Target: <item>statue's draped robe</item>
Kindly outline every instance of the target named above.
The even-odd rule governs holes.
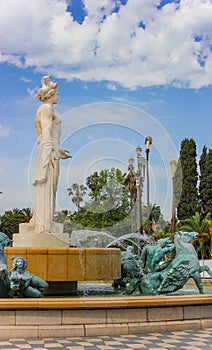
[[[59,152],[60,146],[61,124],[61,120],[51,105],[44,103],[39,108],[35,117],[35,121],[37,132],[38,153],[38,157],[36,166],[34,182],[33,181],[34,189],[34,203],[33,216],[30,223],[33,223],[35,232],[52,232],[52,224],[55,207],[56,195],[59,173]]]

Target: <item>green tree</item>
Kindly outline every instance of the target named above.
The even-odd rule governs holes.
[[[212,214],[212,149],[209,149],[209,150],[206,157],[206,162],[207,180],[206,184],[205,201],[205,214],[207,213]]]
[[[152,235],[153,231],[153,224],[155,224],[156,225],[159,220],[159,219],[161,215],[161,211],[160,206],[159,206],[155,204],[150,204],[149,214],[150,228],[150,232]]]
[[[67,218],[69,214],[68,210],[63,210],[59,212],[56,212],[54,216],[54,221],[60,223],[64,223],[64,222]]]
[[[180,155],[180,159],[179,159],[181,167],[182,175],[182,190],[181,194],[177,208],[177,216],[180,221],[195,214],[199,209],[198,196],[197,185],[198,177],[196,157],[196,142],[192,139],[184,139],[181,143]]]
[[[0,218],[1,223],[0,226],[0,231],[8,235],[11,240],[13,235],[13,234],[19,232],[19,224],[22,223],[29,222],[32,216],[32,212],[30,208],[25,208],[21,209],[15,208],[14,209],[6,211],[5,212]]]
[[[208,147],[204,146],[200,157],[199,166],[200,171],[199,180],[199,193],[201,210],[204,216],[207,210],[207,177],[207,166],[206,162],[207,158],[207,148]]]
[[[199,256],[201,259],[205,259],[210,258],[210,243],[211,239],[210,234],[210,229],[209,224],[210,216],[209,212],[203,219],[198,211],[193,216],[181,221],[181,224],[180,229],[183,231],[193,232],[197,232],[199,234],[197,239],[195,243],[195,247]]]
[[[86,180],[86,184],[90,191],[89,196],[96,201],[98,200],[98,197],[102,188],[106,182],[105,176],[103,176],[105,172],[106,171],[101,171],[99,175],[97,171],[92,174],[93,175],[88,176]]]
[[[32,212],[31,208],[28,207],[26,208],[21,209],[22,216],[23,222],[29,222],[32,216]]]
[[[88,177],[86,181],[86,184],[90,190],[89,196],[96,202],[98,202],[98,206],[101,207],[102,204],[104,208],[116,207],[123,204],[127,198],[128,203],[128,198],[127,191],[124,185],[124,176],[120,169],[116,169],[113,167],[110,169],[106,169],[102,170],[98,173],[96,172]]]
[[[212,150],[207,151],[207,147],[205,145],[204,147],[200,158],[199,165],[200,169],[199,184],[199,190],[200,200],[201,210],[203,214],[203,216],[207,214],[208,213],[212,213]]]
[[[72,215],[70,219],[74,224],[74,229],[76,229],[77,225],[91,229],[105,229],[109,227],[111,228],[117,225],[124,220],[130,211],[129,195],[124,183],[124,176],[120,169],[110,168],[112,169],[107,169],[96,172],[88,177],[86,181],[86,185],[90,191],[89,195],[92,199],[82,208],[80,208],[79,212]],[[121,230],[121,226],[120,224],[117,230]]]
[[[175,210],[178,206],[181,198],[182,190],[182,180],[183,178],[181,164],[180,158],[177,162],[176,172],[175,173],[173,181],[173,192],[174,198]]]
[[[69,197],[70,196],[72,196],[72,201],[76,206],[77,207],[77,211],[79,211],[80,207],[80,203],[83,202],[84,195],[86,194],[87,188],[82,184],[80,185],[76,183],[73,183],[71,187],[67,189]]]
[[[149,213],[150,231],[151,235],[153,232],[153,225],[158,223],[158,222],[161,217],[161,211],[160,206],[159,206],[155,204],[150,204],[149,207],[149,212],[146,205],[142,208],[143,213],[144,227],[146,232],[148,229],[148,220],[147,215],[148,217],[148,211]]]

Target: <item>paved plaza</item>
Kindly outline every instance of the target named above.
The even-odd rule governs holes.
[[[21,350],[25,349],[46,350],[46,349],[53,350],[116,350],[138,349],[165,350],[205,350],[212,349],[212,327],[211,329],[199,330],[176,331],[161,333],[152,333],[146,334],[111,336],[85,337],[58,339],[51,338],[39,339],[12,339],[0,341],[0,350]]]

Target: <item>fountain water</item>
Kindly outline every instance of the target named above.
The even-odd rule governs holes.
[[[122,235],[118,237],[114,236],[109,232],[98,231],[86,230],[78,230],[72,232],[70,240],[70,246],[81,248],[90,247],[88,248],[95,247],[108,248],[113,247],[117,247],[125,250],[129,244],[133,245],[140,253],[145,244],[148,243],[154,242],[154,239],[149,237],[145,234],[136,233],[130,233]]]

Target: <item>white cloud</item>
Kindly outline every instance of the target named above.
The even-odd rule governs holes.
[[[114,84],[107,84],[107,89],[110,90],[116,91],[117,89],[116,85]]]
[[[27,78],[22,76],[20,79],[22,81],[26,83],[30,83],[31,81],[31,80]]]
[[[36,87],[32,89],[28,88],[27,87],[27,92],[31,98],[32,97],[35,98],[35,96],[38,90],[38,89],[37,85]]]
[[[111,0],[84,0],[86,16],[82,24],[75,21],[70,13],[66,12],[67,4],[66,0],[18,0],[0,0],[1,9],[0,18],[0,45],[1,49],[0,62],[7,62],[22,67],[34,66],[37,71],[48,72],[57,77],[71,80],[75,78],[85,81],[99,81],[104,80],[120,84],[125,87],[132,89],[143,86],[170,84],[195,88],[206,86],[212,83],[212,72],[211,32],[212,4],[210,0],[183,0],[179,3],[169,3],[160,9],[156,7],[161,2],[157,0],[140,0],[128,1],[125,5],[121,5],[118,13],[113,12],[115,2]]]

